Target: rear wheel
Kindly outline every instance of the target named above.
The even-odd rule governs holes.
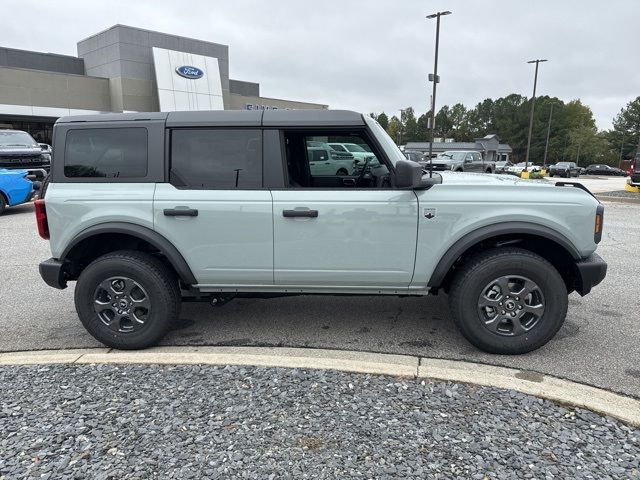
[[[140,349],[154,345],[164,336],[178,316],[181,301],[177,278],[161,261],[151,255],[135,251],[124,250],[107,254],[94,261],[83,271],[78,279],[75,291],[76,310],[82,323],[92,336],[109,347],[120,349]]]
[[[490,353],[505,354],[522,354],[536,349],[547,343],[561,327],[566,317],[568,298],[566,286],[561,276],[550,263],[538,255],[526,250],[517,248],[500,248],[483,252],[468,260],[455,277],[450,290],[449,303],[454,322],[464,336],[477,347]]]
[[[336,172],[337,177],[338,176],[346,176],[348,175],[348,171],[346,169],[342,168]]]
[[[3,194],[0,191],[0,215],[3,213],[7,205],[7,203],[5,199]]]

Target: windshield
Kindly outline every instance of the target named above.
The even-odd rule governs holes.
[[[435,158],[445,160],[453,160],[460,161],[464,160],[465,154],[466,156],[465,152],[446,151],[441,153]]]
[[[558,166],[565,167],[571,165],[567,162],[558,162],[556,165]]]
[[[0,146],[6,147],[13,146],[23,146],[36,147],[38,146],[34,139],[27,133],[22,131],[0,131]]]
[[[346,147],[349,152],[365,152],[366,154],[366,150],[360,146],[356,144],[345,144],[344,146]]]
[[[399,148],[377,121],[365,114],[363,118],[381,145],[384,151],[394,166],[398,160],[402,160],[406,161],[406,158]]]

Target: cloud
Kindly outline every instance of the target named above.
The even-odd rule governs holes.
[[[438,10],[452,10],[453,15],[442,18],[439,73],[443,82],[438,87],[437,106],[461,102],[470,107],[488,97],[496,98],[514,92],[530,96],[533,82],[533,67],[525,62],[534,58],[548,58],[550,62],[540,65],[538,93],[558,97],[566,101],[579,97],[593,109],[599,128],[608,128],[619,109],[639,94],[640,74],[637,57],[637,26],[628,22],[640,18],[640,2],[582,0],[525,2],[509,0],[429,0],[364,0],[309,2],[297,0],[215,0],[152,0],[97,2],[59,0],[55,2],[25,0],[13,3],[11,16],[1,19],[4,46],[74,55],[76,41],[119,23],[226,44],[230,47],[230,77],[259,82],[263,96],[326,103],[335,108],[393,113],[412,105],[419,114],[428,108],[430,89],[426,76],[433,70],[433,58],[435,23],[424,16]]]

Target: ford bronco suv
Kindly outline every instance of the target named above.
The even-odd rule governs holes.
[[[316,110],[270,110],[108,114],[60,118],[55,124],[53,169],[35,209],[39,234],[50,241],[52,257],[40,264],[41,277],[52,287],[63,288],[75,280],[75,304],[80,320],[93,336],[111,348],[140,349],[158,342],[178,318],[182,300],[204,300],[218,305],[236,297],[269,297],[308,294],[422,296],[447,291],[454,322],[469,341],[485,351],[512,355],[530,351],[547,343],[564,323],[570,291],[585,295],[606,276],[606,263],[594,252],[602,236],[603,207],[582,185],[532,183],[505,176],[447,172],[426,174],[419,164],[407,160],[381,126],[368,116],[348,111]],[[312,142],[331,143],[335,141],[368,145],[379,165],[344,174],[332,172],[320,174],[310,168]]]

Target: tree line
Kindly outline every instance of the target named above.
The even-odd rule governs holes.
[[[549,140],[547,163],[555,163],[561,161],[575,161],[581,165],[601,163],[617,166],[620,159],[634,158],[640,141],[640,96],[622,108],[613,121],[613,128],[605,131],[598,131],[591,109],[579,100],[565,102],[555,97],[542,96],[536,98],[535,103],[530,159],[536,163],[542,163],[548,130]],[[495,100],[488,98],[469,109],[460,103],[451,106],[445,105],[436,113],[434,138],[452,138],[458,142],[469,142],[489,134],[497,134],[502,142],[513,147],[513,161],[524,161],[526,150],[531,103],[527,97],[517,94],[512,94]],[[400,115],[389,118],[386,113],[370,113],[399,145],[408,142],[428,142],[431,135],[429,125],[430,111],[416,117],[413,107],[402,110]]]

